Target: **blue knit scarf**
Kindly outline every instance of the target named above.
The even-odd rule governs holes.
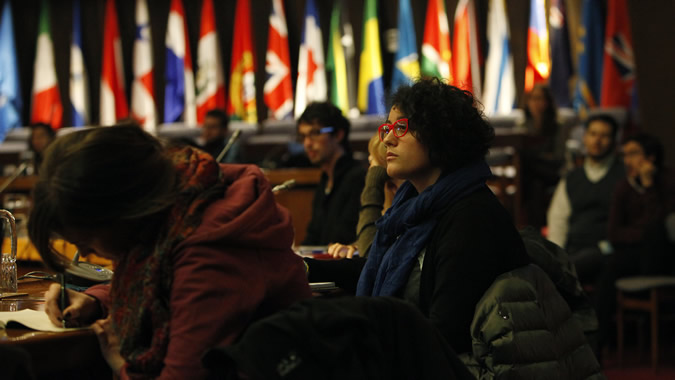
[[[440,216],[446,211],[448,206],[485,185],[485,181],[492,174],[487,164],[481,160],[443,176],[419,195],[413,185],[408,180],[399,188],[392,205],[376,223],[377,231],[365,266],[361,273],[357,287],[357,296],[397,296],[406,284],[413,265],[419,252],[424,248]]]

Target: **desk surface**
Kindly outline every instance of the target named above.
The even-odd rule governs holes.
[[[87,372],[86,378],[103,378],[110,379],[110,371],[100,352],[97,339],[92,330],[82,330],[59,333],[38,331],[20,328],[11,328],[7,329],[0,329],[0,344],[11,344],[22,348],[28,352],[31,357],[35,373],[40,376],[69,371]],[[0,300],[0,311],[18,311],[23,309],[44,310],[44,293],[51,283],[50,281],[42,280],[27,279],[19,281],[19,292],[25,292],[29,295],[19,297]],[[19,269],[19,275],[38,268],[28,268],[24,267]]]

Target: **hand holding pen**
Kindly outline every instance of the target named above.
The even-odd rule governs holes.
[[[95,298],[84,293],[75,291],[64,287],[65,297],[61,295],[61,283],[53,283],[45,293],[45,311],[52,323],[56,326],[64,327],[64,320],[67,327],[80,327],[87,326],[96,320],[105,316],[101,314],[101,307]],[[63,304],[60,300],[64,300]]]
[[[60,280],[60,289],[59,304],[59,308],[62,314],[62,318],[61,320],[63,328],[66,328],[67,321],[66,318],[67,314],[63,312],[70,303],[69,298],[66,287],[65,274],[59,274]]]

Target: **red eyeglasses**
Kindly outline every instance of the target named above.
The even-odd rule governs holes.
[[[391,124],[387,123],[383,123],[383,124],[379,126],[378,131],[379,139],[383,142],[387,135],[393,130],[395,137],[400,138],[406,134],[408,130],[408,118],[403,118],[398,120]]]

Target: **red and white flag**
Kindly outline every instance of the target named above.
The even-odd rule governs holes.
[[[287,118],[292,117],[293,107],[293,98],[290,68],[290,59],[286,20],[283,7],[283,0],[273,0],[271,13],[269,17],[269,23],[268,44],[266,56],[266,64],[265,69],[268,76],[264,86],[264,100],[266,105],[269,109],[271,117],[277,120],[281,120]]]
[[[54,52],[53,45],[50,33],[49,10],[49,6],[48,2],[43,0],[40,18],[39,30],[34,68],[34,76],[32,94],[32,100],[31,123],[45,123],[56,129],[62,126],[63,109],[60,97],[58,82],[54,65]]]
[[[219,42],[215,24],[215,15],[214,11],[213,0],[204,0],[202,6],[200,36],[198,44],[197,57],[197,62],[198,68],[196,77],[197,105],[197,120],[198,124],[202,124],[207,111],[214,109],[224,109],[226,105],[225,98],[225,84]]]
[[[602,84],[600,106],[605,107],[629,107],[632,99],[636,73],[628,7],[626,0],[608,0],[604,51]]]
[[[132,83],[131,96],[131,105],[132,117],[142,125],[145,130],[152,133],[155,132],[157,122],[154,95],[152,44],[151,33],[147,4],[146,0],[137,0],[136,7],[136,34],[134,43],[133,58],[133,70],[134,78]]]
[[[100,125],[113,125],[119,120],[129,116],[129,112],[126,94],[124,84],[124,78],[122,49],[115,4],[115,0],[108,0],[106,4],[104,27],[103,49],[101,79],[100,108]]]
[[[458,87],[473,93],[475,97],[480,98],[481,94],[480,68],[482,58],[480,54],[479,48],[475,8],[473,0],[460,0],[455,13],[454,22],[452,66],[453,78],[454,85]]]

